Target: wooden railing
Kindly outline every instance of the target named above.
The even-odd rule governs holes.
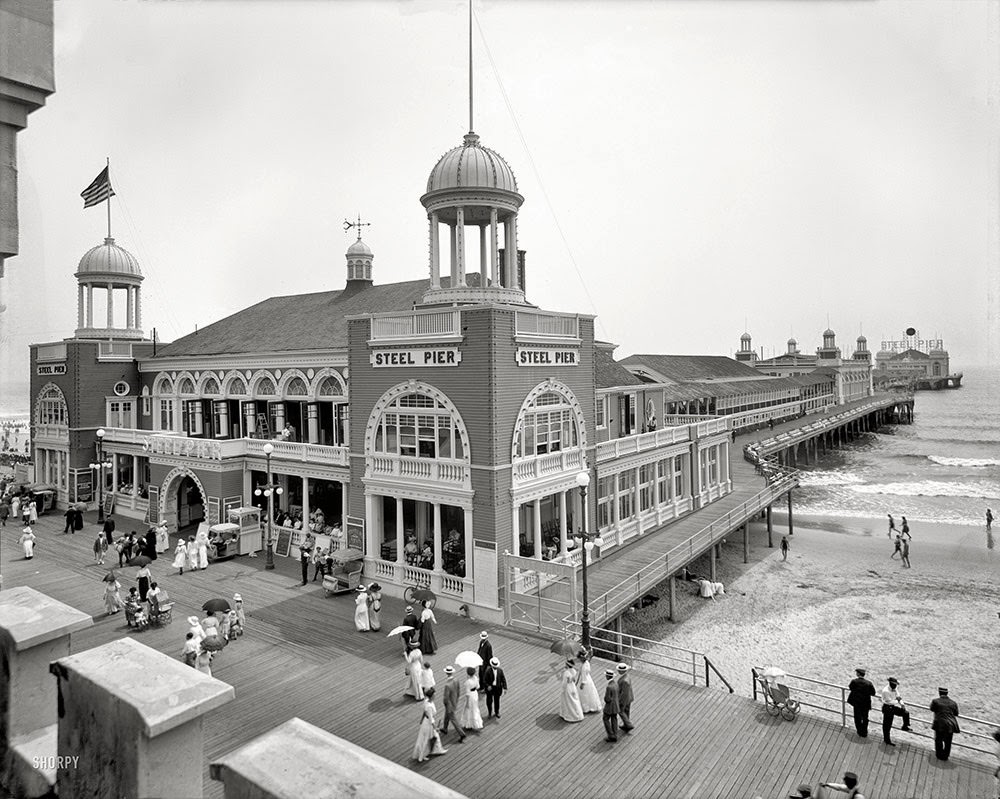
[[[393,477],[409,480],[417,480],[455,485],[466,485],[469,480],[469,467],[465,461],[446,461],[404,456],[393,456],[376,454],[370,460],[370,470],[366,477]]]
[[[586,468],[585,451],[581,448],[573,448],[557,452],[538,456],[516,459],[513,464],[513,479],[516,484],[558,473],[567,473],[573,475]]]

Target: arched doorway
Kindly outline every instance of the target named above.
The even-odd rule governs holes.
[[[199,479],[187,469],[178,468],[168,474],[162,485],[163,519],[172,533],[182,534],[186,536],[194,534],[199,523],[205,520],[206,495]]]

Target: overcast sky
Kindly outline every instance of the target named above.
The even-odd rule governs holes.
[[[619,344],[618,358],[634,353],[732,354],[746,329],[769,356],[792,335],[811,353],[829,324],[847,353],[862,330],[873,347],[913,325],[926,337],[943,337],[956,368],[987,361],[991,288],[997,276],[997,163],[998,9],[983,2],[822,2],[475,0],[475,131],[512,166],[525,201],[519,215],[519,246],[528,252],[528,299],[546,309],[597,314],[597,336]],[[437,158],[460,143],[468,125],[468,24],[465,0],[89,2],[55,3],[56,92],[19,137],[21,254],[7,262],[2,323],[5,375],[27,375],[27,344],[71,336],[76,326],[76,268],[82,254],[106,236],[104,206],[84,210],[79,195],[111,157],[113,234],[142,264],[144,327],[167,342],[269,296],[342,288],[346,275],[344,218],[361,213],[378,283],[427,278],[427,220],[419,200]]]

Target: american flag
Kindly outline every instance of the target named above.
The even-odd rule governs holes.
[[[85,190],[80,194],[84,201],[84,208],[90,207],[105,201],[115,195],[109,179],[109,168],[107,165]]]

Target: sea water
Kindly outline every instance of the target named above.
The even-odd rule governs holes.
[[[984,526],[987,506],[1000,517],[1000,367],[966,369],[960,389],[916,392],[914,424],[889,426],[877,434],[866,435],[821,457],[817,463],[802,467],[801,486],[795,493],[795,508],[798,513],[855,518],[877,518],[891,512],[898,521],[903,514],[910,521],[947,523]]]

